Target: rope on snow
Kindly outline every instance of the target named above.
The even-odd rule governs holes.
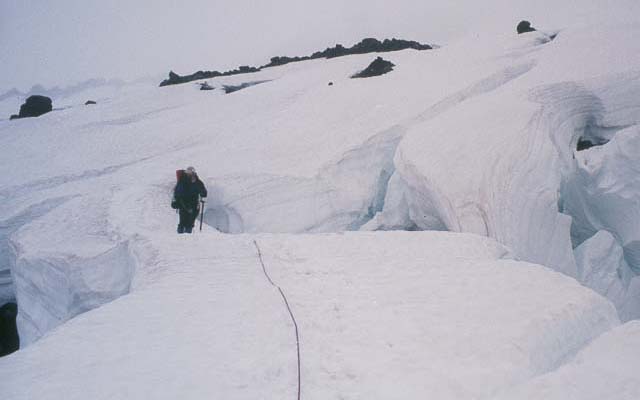
[[[269,275],[265,266],[261,250],[256,240],[252,240],[255,246],[257,251],[259,260],[262,266],[263,272],[270,284],[278,290],[281,296],[289,314],[293,323],[295,330],[296,341],[297,355],[297,400],[301,400],[301,364],[300,349],[299,332],[297,323],[286,296],[280,286],[274,283],[274,282]]]

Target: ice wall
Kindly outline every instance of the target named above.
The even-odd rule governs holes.
[[[638,124],[640,120],[640,76],[630,60],[612,67],[605,60],[591,59],[580,53],[584,38],[571,32],[567,40],[548,43],[534,52],[529,45],[520,47],[513,60],[534,59],[534,66],[512,80],[502,79],[496,88],[458,99],[454,107],[410,126],[395,155],[395,174],[391,177],[383,210],[366,225],[365,229],[430,229],[472,232],[493,237],[512,248],[518,257],[549,266],[576,278],[610,298],[625,320],[637,314],[638,304],[635,283],[631,283],[638,271],[637,243],[640,199],[638,176]],[[613,253],[595,250],[604,244],[600,235],[579,251],[580,260],[576,266],[573,249],[603,230],[611,233],[606,245]],[[627,54],[620,40],[606,48],[610,56]],[[589,143],[593,146],[583,150],[578,142]],[[585,67],[577,67],[583,56]],[[603,289],[612,285],[617,289]]]
[[[55,207],[50,207],[46,214],[26,221],[9,239],[14,255],[12,271],[19,310],[17,321],[22,346],[29,345],[47,332],[74,316],[89,310],[128,293],[135,269],[135,261],[126,240],[121,240],[117,234],[109,232],[106,224],[104,207],[99,199],[76,197],[59,201]]]

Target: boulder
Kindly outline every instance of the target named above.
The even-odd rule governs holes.
[[[37,117],[44,114],[49,112],[53,110],[51,98],[45,96],[37,95],[33,95],[28,97],[23,105],[21,105],[20,110],[18,115],[12,115],[10,119],[24,118],[31,117]]]
[[[86,105],[93,105],[97,104],[96,102],[92,100],[89,100],[84,103]]]
[[[536,29],[532,27],[530,22],[525,20],[521,20],[517,26],[517,33],[519,34],[536,31]]]
[[[352,78],[364,78],[368,77],[379,76],[387,73],[392,71],[395,64],[380,57],[377,57],[366,69],[352,76]]]

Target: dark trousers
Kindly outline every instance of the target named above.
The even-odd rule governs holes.
[[[197,207],[192,209],[192,213],[186,212],[188,211],[180,207],[179,211],[179,215],[180,219],[178,227],[182,227],[185,231],[191,231],[198,216],[199,212],[199,207]]]

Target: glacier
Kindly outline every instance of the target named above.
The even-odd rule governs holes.
[[[248,80],[265,82],[228,95],[219,89],[201,92],[194,83],[162,88],[141,81],[112,88],[90,87],[63,99],[61,109],[35,119],[0,122],[0,181],[0,302],[17,301],[21,351],[0,359],[1,399],[150,397],[293,398],[296,378],[291,322],[278,295],[261,274],[252,241],[258,241],[274,280],[285,292],[300,326],[303,394],[308,398],[417,397],[427,392],[438,398],[529,398],[539,390],[558,390],[569,380],[598,394],[610,379],[625,387],[607,398],[628,399],[640,397],[639,380],[627,373],[639,367],[637,320],[640,316],[640,190],[638,157],[640,110],[640,26],[603,24],[566,28],[554,33],[471,37],[429,52],[403,51],[384,54],[397,68],[383,77],[349,80],[377,55],[361,55],[288,64],[252,74],[211,79],[212,87],[239,86]],[[202,234],[175,237],[176,216],[169,207],[175,169],[195,165],[210,192]],[[603,380],[591,379],[600,358],[611,360]],[[99,99],[95,108],[82,105],[87,98]],[[0,109],[9,109],[15,100],[10,97]]]

